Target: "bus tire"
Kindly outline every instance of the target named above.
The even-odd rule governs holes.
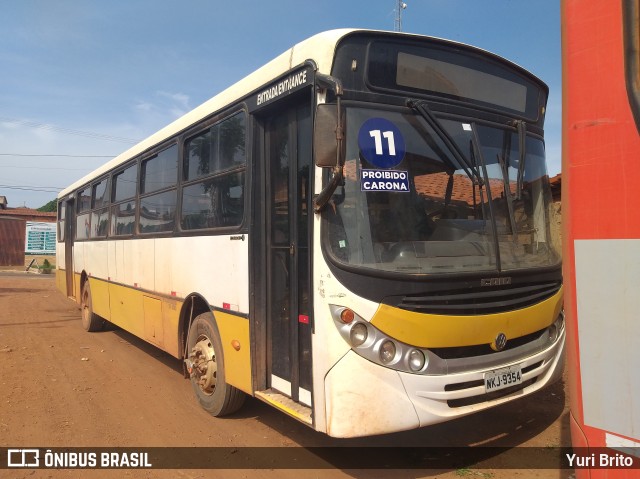
[[[89,282],[87,279],[84,284],[82,291],[81,302],[81,311],[82,325],[85,330],[89,332],[93,332],[101,330],[103,328],[104,320],[96,314],[94,312],[92,308],[92,300]]]
[[[225,377],[223,349],[218,331],[212,314],[208,312],[199,315],[194,319],[190,327],[188,337],[187,352],[190,363],[189,369],[191,383],[195,394],[202,408],[213,416],[218,417],[230,414],[238,410],[244,403],[245,395],[242,391],[226,383]]]

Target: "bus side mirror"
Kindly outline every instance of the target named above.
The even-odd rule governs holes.
[[[343,122],[339,120],[338,116],[339,106],[332,104],[319,104],[316,109],[314,133],[313,144],[314,142],[315,162],[316,166],[324,168],[331,168],[340,165],[343,157]]]

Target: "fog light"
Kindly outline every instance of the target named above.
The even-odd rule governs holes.
[[[553,324],[548,328],[549,334],[549,338],[550,342],[555,342],[558,338],[564,326],[564,315],[560,314]]]
[[[367,340],[368,334],[367,328],[365,324],[361,323],[356,323],[351,329],[349,335],[350,335],[350,339],[352,346],[357,347],[363,344]]]
[[[380,347],[380,351],[379,353],[380,359],[384,364],[391,362],[395,358],[396,352],[396,348],[395,344],[391,341],[387,340],[382,343]]]
[[[423,352],[419,350],[413,349],[409,354],[409,366],[412,371],[415,372],[422,370],[425,364],[425,357]]]
[[[558,329],[555,322],[548,329],[549,336],[549,340],[550,342],[554,342],[557,340],[558,336]]]

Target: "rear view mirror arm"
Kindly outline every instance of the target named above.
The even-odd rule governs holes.
[[[343,166],[337,166],[333,168],[332,175],[328,183],[323,189],[314,199],[314,212],[319,214],[329,201],[336,189],[343,181]]]
[[[319,214],[329,201],[336,189],[343,181],[343,167],[344,159],[342,154],[344,138],[344,130],[342,121],[343,117],[342,113],[341,98],[343,94],[343,89],[341,81],[331,76],[317,73],[316,76],[316,82],[320,87],[333,91],[336,96],[336,107],[337,111],[336,126],[336,161],[335,165],[332,169],[332,175],[328,183],[318,195],[314,199],[314,212]]]

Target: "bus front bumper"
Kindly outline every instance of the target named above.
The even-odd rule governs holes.
[[[536,354],[505,364],[499,367],[520,366],[522,373],[522,384],[511,389],[505,389],[486,395],[484,377],[488,370],[480,370],[437,376],[403,373],[373,363],[350,351],[330,370],[325,379],[326,415],[326,433],[334,437],[353,437],[375,435],[412,429],[446,421],[490,408],[537,391],[561,378],[564,369],[565,339],[564,329],[561,337],[550,347]]]

